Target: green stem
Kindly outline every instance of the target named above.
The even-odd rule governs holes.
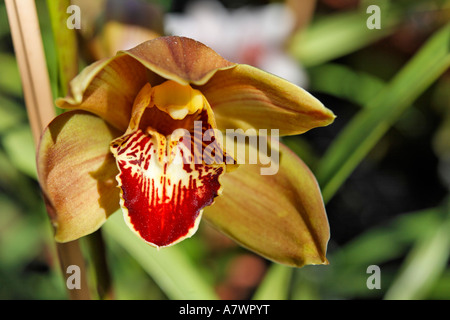
[[[102,233],[100,229],[95,232],[91,234],[86,237],[87,242],[91,261],[92,262],[96,280],[97,292],[100,300],[109,300],[114,299],[114,293],[109,270],[105,253],[105,245]]]
[[[78,47],[76,31],[75,29],[69,29],[67,26],[67,20],[69,16],[66,11],[71,4],[71,0],[47,0],[47,6],[55,43],[58,66],[58,75],[59,81],[58,85],[60,94],[64,96],[67,92],[68,84],[78,73],[79,68],[78,63]]]
[[[83,256],[81,250],[80,245],[78,240],[66,243],[57,243],[56,245],[61,269],[63,274],[65,278],[67,291],[70,299],[73,300],[90,300],[90,293],[88,284],[86,276],[85,264]],[[75,280],[79,282],[80,286],[79,289],[75,288],[71,289],[67,282],[71,282],[69,278],[72,274],[70,271],[70,266],[79,266],[79,274],[80,278]]]

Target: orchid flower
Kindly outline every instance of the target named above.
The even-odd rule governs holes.
[[[262,164],[239,164],[236,154],[224,147],[225,142],[218,134],[227,130],[277,130],[281,136],[300,134],[315,127],[329,125],[335,116],[314,97],[296,85],[251,66],[233,63],[223,58],[207,46],[189,38],[169,36],[147,41],[129,50],[118,52],[114,57],[98,61],[88,66],[71,81],[68,96],[56,100],[57,106],[69,110],[56,117],[43,132],[38,150],[37,163],[39,180],[55,230],[55,239],[60,242],[72,241],[95,231],[120,207],[126,223],[135,234],[154,247],[167,247],[194,235],[202,217],[243,246],[273,261],[295,266],[326,263],[326,248],[329,237],[329,228],[321,193],[313,174],[299,158],[280,143],[279,148],[279,170],[275,175],[261,175]]]

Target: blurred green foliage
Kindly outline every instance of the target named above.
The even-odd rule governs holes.
[[[289,51],[305,69],[310,80],[308,90],[320,98],[339,117],[331,127],[310,132],[300,137],[287,137],[283,141],[302,157],[317,175],[325,196],[331,229],[328,258],[331,265],[294,269],[272,264],[237,246],[202,224],[197,235],[155,257],[155,251],[123,231],[123,222],[116,213],[103,229],[116,299],[216,299],[224,296],[225,289],[243,293],[232,298],[284,299],[450,299],[450,204],[448,196],[450,185],[450,25],[444,26],[450,17],[450,1],[380,1],[383,13],[381,30],[368,30],[365,25],[367,1],[355,1],[355,6],[335,7],[332,1],[319,1],[309,28],[300,31],[292,38]],[[0,299],[65,299],[67,295],[55,252],[51,228],[37,184],[33,144],[25,109],[19,73],[9,32],[4,2],[0,6],[0,245]],[[54,96],[60,92],[56,49],[45,1],[37,0],[43,38]],[[366,284],[370,264],[381,267],[381,289],[368,289]],[[244,288],[231,281],[239,273],[249,272],[253,274],[260,273],[258,280]],[[180,3],[160,0],[155,2],[167,11]],[[241,257],[250,255],[254,258],[248,266],[235,262]],[[92,266],[88,258],[87,265],[94,282]]]

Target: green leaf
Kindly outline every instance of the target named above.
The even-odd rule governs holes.
[[[403,259],[413,245],[435,233],[438,225],[442,224],[443,218],[442,207],[433,207],[418,211],[405,213],[395,217],[389,221],[373,227],[367,230],[357,237],[336,250],[329,253],[330,265],[323,269],[311,268],[306,270],[298,269],[294,275],[296,282],[293,286],[292,297],[297,298],[304,298],[305,292],[308,299],[312,292],[321,292],[325,297],[342,298],[370,298],[379,297],[387,291],[397,271],[397,264],[394,262]],[[368,290],[366,284],[368,276],[366,270],[369,265],[377,265],[381,267],[381,290]],[[429,299],[433,294],[445,295],[442,291],[447,285],[430,281],[433,286],[426,294]],[[435,268],[427,265],[423,268]],[[438,283],[442,288],[436,287]]]
[[[0,205],[3,217],[0,222],[1,237],[0,252],[0,268],[19,268],[23,263],[27,263],[30,258],[38,252],[43,244],[44,235],[43,231],[45,229],[40,215],[36,214],[28,216],[23,215],[20,206],[5,196],[0,195]],[[40,212],[43,206],[38,208]]]
[[[263,280],[258,287],[253,297],[254,300],[286,300],[288,297],[290,285],[290,282],[292,275],[293,268],[289,267],[278,264],[272,264],[265,276]]]
[[[435,222],[434,228],[427,233],[426,236],[419,238],[415,245],[407,257],[397,277],[385,295],[385,299],[392,300],[400,300],[421,299],[426,298],[429,291],[433,285],[444,271],[445,271],[450,252],[450,212],[447,207],[447,218]]]
[[[310,76],[310,82],[309,87],[311,91],[329,94],[349,101],[358,104],[359,106],[366,107],[366,103],[372,99],[384,88],[385,84],[383,81],[369,74],[362,72],[358,72],[344,65],[331,63],[315,67],[309,70]]]
[[[23,125],[13,130],[9,130],[4,136],[2,140],[5,150],[8,156],[14,164],[17,169],[31,177],[37,179],[36,165],[35,158],[35,148],[33,138],[30,127],[27,125]]]
[[[350,265],[360,268],[372,264],[381,264],[393,259],[398,258],[404,254],[409,246],[419,238],[435,230],[436,223],[441,219],[440,208],[436,207],[414,212],[410,212],[395,218],[392,222],[371,228],[366,231],[343,247],[332,256],[332,265],[344,266],[348,270]]]
[[[345,180],[370,150],[418,96],[428,88],[450,65],[450,47],[448,43],[450,36],[450,24],[448,24],[427,41],[423,47],[380,93],[378,96],[368,102],[367,107],[357,114],[334,141],[320,162],[316,172],[317,179],[322,187],[323,194],[325,201],[329,200]]]
[[[0,95],[0,133],[3,133],[20,124],[25,122],[27,118],[23,106],[18,103],[14,100],[5,97]]]
[[[12,198],[17,199],[20,204],[30,209],[35,208],[36,204],[42,201],[40,197],[37,193],[33,185],[29,183],[29,179],[18,170],[15,165],[2,149],[0,152],[0,188],[4,194],[8,195]],[[17,192],[18,189],[21,192]]]
[[[60,96],[66,96],[69,81],[77,75],[78,71],[78,50],[76,34],[76,30],[67,28],[66,26],[69,15],[66,11],[71,4],[71,0],[47,0],[47,4],[56,48],[59,73],[58,72],[60,91]]]
[[[339,13],[320,18],[313,22],[306,30],[302,30],[294,36],[289,49],[291,54],[299,60],[304,66],[308,67],[315,66],[348,54],[366,46],[392,33],[398,23],[400,15],[394,8],[382,6],[380,9],[382,25],[381,29],[369,29],[366,25],[366,21],[370,15],[362,11],[355,11]]]
[[[149,274],[170,299],[209,300],[214,300],[218,299],[211,285],[206,282],[200,271],[184,252],[183,247],[183,243],[170,247],[158,250],[150,246],[133,234],[125,224],[123,217],[121,212],[115,212],[108,220],[103,228],[109,239],[117,242],[131,254]]]
[[[2,77],[0,77],[0,91],[5,93],[10,94],[16,97],[22,97],[22,85],[17,63],[15,56],[5,53],[0,53],[0,64],[2,68]]]
[[[8,18],[6,10],[5,0],[4,2],[3,0],[1,4],[0,2],[0,37],[2,38],[5,36],[9,36],[10,34],[10,30]]]

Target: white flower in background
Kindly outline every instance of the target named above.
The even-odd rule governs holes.
[[[165,33],[169,34],[189,37],[204,43],[227,59],[234,62],[252,65],[286,79],[302,87],[307,86],[307,78],[299,63],[287,54],[284,50],[284,43],[293,31],[295,22],[293,14],[288,7],[282,4],[271,4],[260,7],[245,7],[233,10],[227,10],[218,1],[196,1],[189,4],[184,14],[168,13],[165,18]]]

